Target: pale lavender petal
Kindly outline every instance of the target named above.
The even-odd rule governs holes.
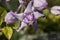
[[[23,20],[23,15],[25,14],[21,13],[19,14],[13,13],[12,14],[13,16],[21,21]]]
[[[33,5],[35,9],[40,10],[41,10],[47,7],[48,3],[47,4],[46,0],[34,0],[34,1]]]
[[[20,32],[25,26],[26,28],[27,24],[23,22],[21,22],[21,26],[15,31]]]
[[[50,9],[60,9],[60,6],[54,6]]]
[[[27,17],[28,19],[33,21],[34,17],[33,11],[31,14],[27,15]]]
[[[24,18],[23,21],[24,22],[27,24],[29,23],[29,20],[26,18]]]
[[[51,9],[51,13],[55,15],[56,15],[60,14],[60,6],[53,6]]]
[[[11,13],[15,13],[11,11],[10,12],[9,11],[5,17],[5,21],[7,24],[12,23],[13,23],[15,19],[14,15],[13,17]]]
[[[24,15],[23,23],[24,22],[28,24],[30,24],[31,21],[31,23],[34,22],[34,15],[35,14],[32,13]]]
[[[32,11],[32,1],[30,1],[27,7],[24,12],[25,13],[33,12]]]
[[[37,19],[40,17],[45,16],[43,14],[38,12],[34,12],[34,16],[36,20]]]

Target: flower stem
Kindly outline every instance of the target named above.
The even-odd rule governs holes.
[[[18,12],[22,5],[23,4],[19,5],[19,6],[16,11],[16,14]]]

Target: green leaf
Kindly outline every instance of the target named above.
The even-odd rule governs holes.
[[[4,27],[2,31],[8,40],[10,40],[12,36],[13,32],[12,28],[10,27]]]
[[[4,18],[7,12],[4,8],[0,7],[0,26],[4,20]]]
[[[0,37],[2,34],[2,32],[0,32]]]
[[[17,27],[21,27],[20,26],[21,21],[20,20],[16,20],[14,24],[13,29],[15,29],[15,30],[19,28]]]
[[[11,0],[10,2],[11,10],[16,11],[19,5],[20,5],[18,0]]]
[[[42,11],[44,15],[48,16],[50,13],[49,9],[46,9]]]
[[[17,7],[18,9],[19,4],[18,0],[10,0],[10,2],[6,2],[5,0],[2,0],[0,4],[0,6],[4,7],[7,11],[14,10],[12,11],[16,11]]]
[[[60,0],[47,0],[49,8],[50,7],[57,5],[60,5]]]

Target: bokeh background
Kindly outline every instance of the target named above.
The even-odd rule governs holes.
[[[16,32],[16,30],[20,25],[21,22],[17,19],[17,21],[13,24],[7,24],[4,22],[4,18],[8,11],[9,12],[11,10],[13,10],[15,12],[19,5],[20,5],[18,1],[19,0],[12,0],[9,2],[4,1],[6,0],[0,0],[0,40],[60,40],[60,15],[54,16],[56,15],[54,15],[50,12],[50,8],[56,5],[57,7],[59,5],[60,7],[60,0],[47,0],[48,4],[48,7],[46,9],[42,10],[42,12],[45,16],[44,17],[40,17],[37,21],[38,29],[39,30],[35,31],[33,26],[31,25],[25,28],[20,32]],[[25,8],[27,5],[27,3],[31,0],[25,0],[28,2],[24,5],[23,5],[19,11],[19,12],[23,12]],[[3,30],[2,31],[2,29],[3,29]]]

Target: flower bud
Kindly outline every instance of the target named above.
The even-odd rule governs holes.
[[[60,6],[53,6],[51,9],[51,13],[55,15],[56,15],[60,14]]]
[[[5,17],[5,22],[8,24],[16,22],[15,21],[15,17],[11,15],[13,14],[10,14],[15,12],[10,11],[10,13],[9,11]]]
[[[47,7],[48,3],[47,4],[46,0],[34,0],[34,1],[33,5],[35,9],[40,10],[41,10]]]

